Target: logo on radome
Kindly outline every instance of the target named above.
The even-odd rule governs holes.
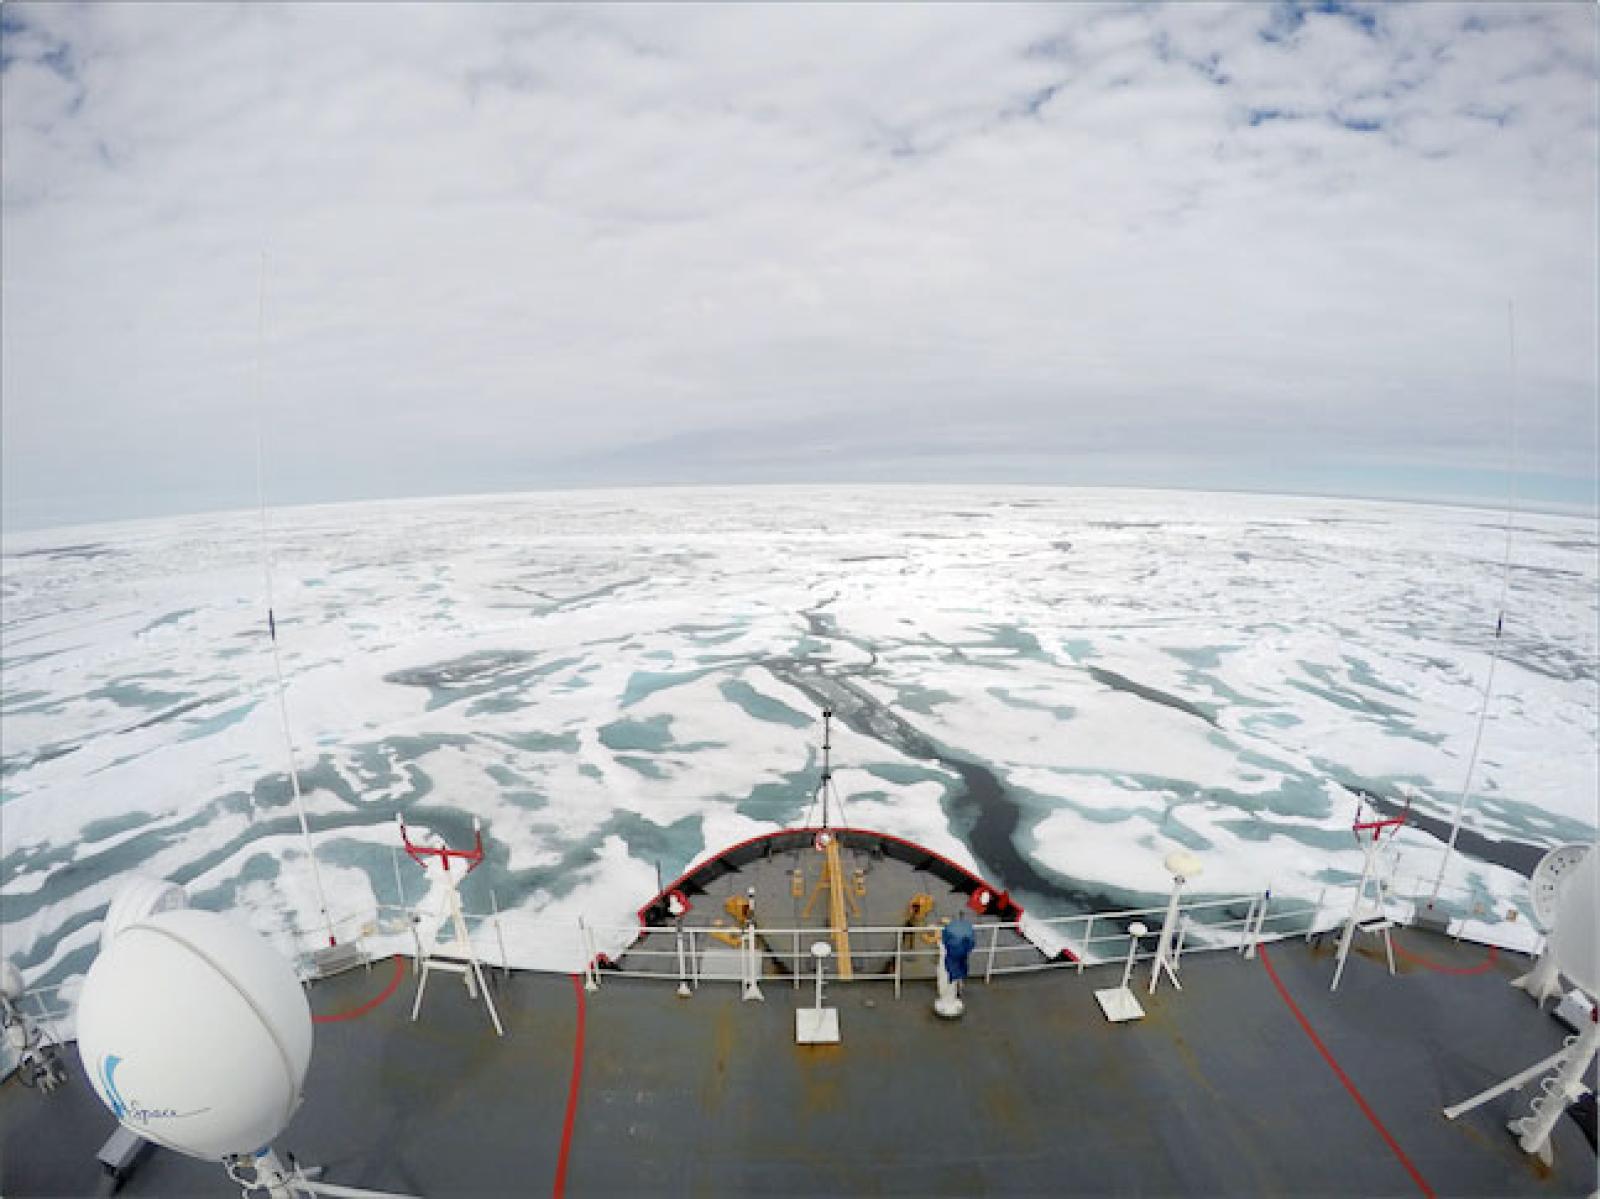
[[[100,1067],[100,1075],[105,1095],[119,1121],[147,1125],[154,1120],[181,1119],[204,1113],[210,1108],[202,1108],[186,1112],[180,1112],[172,1108],[153,1108],[144,1106],[138,1099],[125,1098],[118,1087],[115,1076],[124,1059],[114,1053],[102,1056]]]

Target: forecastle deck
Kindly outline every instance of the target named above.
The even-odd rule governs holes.
[[[1270,944],[1254,962],[1229,952],[1184,957],[1181,991],[1138,992],[1149,1016],[1130,1026],[1107,1025],[1092,996],[1120,974],[1114,965],[1007,978],[968,986],[966,1017],[950,1024],[931,1014],[932,984],[908,983],[898,1001],[883,981],[831,984],[827,1001],[841,1009],[841,1046],[797,1048],[792,1010],[813,996],[777,977],[763,981],[764,1002],[741,1002],[739,986],[707,981],[685,1000],[666,982],[605,972],[594,994],[568,976],[494,971],[496,998],[509,1035],[500,1041],[459,986],[432,987],[419,1023],[409,1021],[410,961],[396,958],[310,986],[319,1024],[305,1104],[278,1144],[304,1162],[326,1164],[329,1181],[427,1195],[859,1194],[1586,1195],[1595,1185],[1596,1155],[1570,1118],[1556,1126],[1554,1167],[1545,1171],[1519,1151],[1504,1122],[1526,1110],[1529,1092],[1504,1095],[1452,1123],[1439,1110],[1554,1052],[1567,1031],[1506,983],[1527,961],[1416,930],[1402,930],[1397,978],[1365,948],[1330,996],[1331,950],[1295,939]],[[93,1194],[99,1184],[95,1152],[113,1127],[74,1060],[72,1087],[53,1096],[0,1087],[0,1191],[8,1197]],[[221,1167],[156,1151],[130,1180],[126,1194],[236,1196]]]

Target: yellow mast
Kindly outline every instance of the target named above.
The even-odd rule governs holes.
[[[855,895],[846,890],[846,883],[837,837],[832,833],[829,804],[829,793],[832,787],[831,764],[831,710],[824,710],[824,764],[819,790],[821,801],[821,830],[818,835],[819,847],[824,855],[822,871],[804,909],[804,915],[808,919],[821,891],[827,889],[830,927],[839,977],[847,981],[854,976],[850,951],[847,908],[859,916],[860,910]]]
[[[809,917],[819,895],[827,889],[830,927],[840,977],[848,981],[853,975],[849,943],[847,907],[859,914],[859,908],[854,896],[846,890],[843,870],[837,838],[826,831],[820,837],[824,856],[822,870],[804,910],[804,917]]]

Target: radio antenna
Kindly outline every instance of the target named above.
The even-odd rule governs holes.
[[[256,447],[256,473],[260,536],[259,543],[265,590],[269,639],[275,678],[277,704],[287,757],[288,769],[298,821],[312,875],[318,903],[329,946],[336,946],[337,942],[309,827],[295,756],[295,749],[287,711],[286,688],[276,630],[273,586],[264,480],[263,393],[263,356],[265,309],[266,253],[262,251],[258,286],[258,317],[255,358],[254,387]]]
[[[1507,495],[1504,528],[1504,546],[1497,617],[1476,729],[1461,792],[1452,817],[1450,834],[1435,877],[1427,906],[1431,910],[1436,904],[1449,862],[1454,853],[1467,802],[1485,728],[1493,687],[1496,668],[1502,652],[1502,637],[1509,589],[1514,516],[1517,506],[1516,484],[1518,459],[1517,410],[1518,377],[1514,301],[1507,301],[1509,370],[1509,456],[1507,470]]]

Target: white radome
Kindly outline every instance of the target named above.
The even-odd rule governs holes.
[[[79,1053],[92,1086],[121,1123],[139,1135],[188,1155],[212,1160],[255,1152],[270,1143],[286,1126],[298,1105],[313,1043],[310,1009],[289,963],[252,930],[207,910],[178,909],[157,912],[122,928],[93,964],[85,979],[78,1008]]]
[[[187,894],[182,887],[167,880],[145,875],[135,875],[127,879],[113,898],[107,910],[102,927],[100,944],[103,952],[123,930],[159,912],[182,909],[188,906]]]
[[[1558,968],[1571,984],[1587,993],[1593,999],[1600,1000],[1600,864],[1600,850],[1592,850],[1568,871],[1559,891],[1556,924],[1550,935],[1549,951],[1554,955]]]

